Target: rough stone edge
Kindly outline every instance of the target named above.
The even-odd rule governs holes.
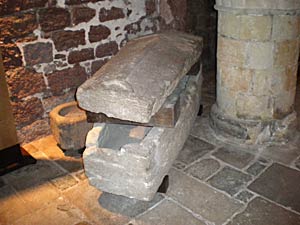
[[[294,111],[281,120],[256,121],[254,120],[239,120],[224,116],[218,109],[216,104],[214,104],[211,110],[210,117],[210,126],[214,131],[217,137],[219,136],[223,140],[230,143],[240,144],[261,145],[269,143],[285,143],[290,142],[293,138],[292,134],[296,129],[297,119],[297,115],[295,111]]]
[[[103,125],[97,126],[97,130],[91,130],[88,136],[86,145],[87,147],[83,155],[83,163],[84,161],[86,171],[90,184],[103,191],[105,191],[120,195],[124,195],[128,197],[135,198],[148,201],[152,199],[164,177],[168,172],[187,138],[189,133],[185,134],[180,133],[181,130],[190,130],[196,118],[200,105],[202,78],[202,70],[197,77],[191,77],[184,94],[182,94],[182,110],[189,111],[193,111],[193,115],[186,113],[182,113],[175,128],[158,128],[154,127],[140,144],[135,146],[127,145],[120,151],[128,151],[128,154],[132,154],[147,160],[151,164],[152,168],[144,173],[145,177],[141,178],[134,186],[133,191],[129,193],[123,190],[119,190],[119,187],[112,183],[110,187],[114,189],[108,189],[99,182],[99,180],[94,180],[95,174],[91,174],[88,170],[88,167],[85,163],[90,157],[93,157],[94,153],[99,150],[93,143],[98,137],[97,133],[101,132]],[[157,153],[163,154],[167,151],[164,149],[158,149],[163,146],[157,146],[160,138],[175,135],[180,136],[185,135],[180,144],[175,144],[175,146],[169,145],[168,149],[174,152],[171,159],[161,165],[153,165],[152,158],[157,158]],[[134,151],[131,147],[142,147],[138,151]],[[120,153],[113,150],[110,152],[119,154]],[[108,180],[102,181],[103,182],[112,182]],[[126,186],[123,182],[120,186]],[[187,110],[189,106],[191,110]],[[186,129],[183,129],[185,125]],[[137,188],[138,192],[135,191]],[[99,178],[101,179],[101,174]]]

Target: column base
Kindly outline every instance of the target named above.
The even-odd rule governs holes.
[[[295,111],[291,113],[284,118],[280,120],[248,120],[233,118],[231,118],[223,114],[218,108],[216,104],[211,108],[210,119],[210,125],[214,131],[216,135],[226,139],[228,142],[232,142],[240,144],[244,144],[259,145],[264,144],[270,142],[285,143],[292,139],[292,133],[296,130],[297,126],[297,115]]]

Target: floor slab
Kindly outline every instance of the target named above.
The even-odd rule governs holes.
[[[189,212],[179,206],[173,202],[168,200],[165,200],[161,203],[155,208],[151,210],[139,217],[135,220],[130,223],[133,225],[181,225],[185,224],[192,225],[205,225],[205,223],[201,221],[196,218]]]
[[[211,151],[216,147],[204,141],[199,139],[192,136],[189,136],[183,148],[180,152],[178,156],[177,161],[179,161],[185,164],[188,164],[196,160],[201,157],[207,153]]]
[[[226,192],[231,195],[233,195],[243,189],[252,178],[251,176],[235,169],[226,166],[219,172],[211,178],[208,181],[209,184],[218,189]]]
[[[279,206],[261,198],[256,198],[250,202],[246,210],[233,218],[233,220],[226,225],[300,225],[300,216]]]
[[[279,164],[275,163],[270,167],[257,179],[248,187],[250,190],[284,206],[288,207],[296,211],[300,212],[300,171],[295,170]]]
[[[195,213],[200,215],[204,218],[217,224],[222,224],[242,206],[242,204],[215,190],[205,184],[201,183],[179,171],[172,169],[170,172],[170,186],[167,195],[185,206],[190,209]]]

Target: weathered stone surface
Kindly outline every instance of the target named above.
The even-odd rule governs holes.
[[[123,196],[111,194],[106,192],[101,195],[99,199],[99,203],[103,208],[108,210],[111,212],[117,213],[128,217],[134,217],[146,211],[150,208],[151,208],[159,202],[163,200],[164,198],[162,195],[158,194],[155,195],[152,201],[148,202],[135,199],[131,199]]]
[[[7,71],[6,74],[6,79],[10,92],[11,97],[14,99],[21,99],[29,96],[35,94],[40,93],[45,91],[46,87],[42,74],[40,74],[36,73],[31,70],[27,70],[24,68],[15,68],[17,69]],[[34,82],[31,81],[34,80]]]
[[[224,224],[226,220],[232,216],[235,212],[239,210],[242,205],[237,200],[229,198],[228,196],[224,194],[219,192],[205,184],[196,180],[181,172],[172,169],[170,172],[170,186],[167,195],[173,199],[199,215],[203,218],[212,222],[217,225]]]
[[[201,79],[199,75],[196,77],[188,77],[188,82],[185,89],[182,94],[181,115],[175,127],[171,129],[165,128],[159,128],[153,127],[143,139],[136,143],[123,145],[120,149],[113,149],[100,146],[98,141],[107,138],[105,135],[101,136],[105,128],[104,124],[95,125],[93,129],[88,134],[86,144],[87,148],[84,152],[83,158],[84,162],[85,170],[91,184],[104,191],[112,193],[142,200],[151,200],[159,187],[164,177],[168,172],[182,147],[187,137],[198,111],[199,107]]]
[[[216,188],[224,191],[231,195],[235,194],[239,191],[252,179],[251,176],[250,176],[239,171],[226,166],[219,172],[214,176],[208,180],[209,184]]]
[[[8,0],[1,0],[0,3],[0,16],[8,15],[13,13],[28,9],[30,9],[40,7],[44,7],[48,1],[49,0],[29,0],[25,1],[21,0],[16,0],[12,1]]]
[[[245,203],[247,203],[253,196],[254,195],[250,192],[246,190],[241,192],[236,196],[237,199]]]
[[[37,64],[44,63],[48,63],[52,61],[53,59],[53,48],[51,43],[50,42],[46,43],[42,42],[43,43],[38,43],[25,45],[23,49],[24,59],[26,63],[26,66],[33,66]]]
[[[36,98],[37,97],[33,97],[29,99],[28,99],[18,102],[12,102],[14,118],[18,126],[22,126],[30,124],[33,120],[41,119],[43,115],[43,107],[41,102],[40,99]]]
[[[0,205],[1,203],[0,212],[0,223],[3,224],[11,224],[11,222],[16,220],[21,217],[25,216],[26,214],[30,213],[30,210],[26,204],[22,199],[17,196],[15,192],[11,186],[6,185],[0,188]],[[15,207],[10,207],[13,206]]]
[[[230,0],[217,0],[215,8],[219,11],[218,24],[218,51],[217,55],[218,65],[217,69],[218,83],[217,103],[213,106],[211,116],[211,124],[217,134],[233,142],[252,144],[262,144],[269,141],[286,142],[289,138],[289,132],[296,128],[292,125],[295,121],[294,100],[296,83],[294,66],[298,67],[299,43],[299,17],[296,13],[300,6],[299,2],[293,0],[289,1],[255,0],[244,1]]]
[[[266,167],[266,165],[262,164],[262,163],[258,161],[256,162],[249,167],[246,171],[250,174],[251,174],[255,176],[259,175]]]
[[[245,211],[237,215],[233,219],[228,225],[254,225],[252,224],[259,225],[267,225],[265,224],[280,225],[284,224],[295,225],[300,224],[300,216],[279,206],[274,204],[259,197],[251,201]]]
[[[102,60],[96,60],[92,62],[91,67],[91,71],[92,75],[96,73],[101,67],[105,65],[105,63],[109,60],[105,59],[104,60],[100,59]]]
[[[80,30],[78,31],[58,31],[53,33],[52,36],[53,41],[55,46],[58,51],[67,50],[71,48],[76,47],[79,45],[84,45],[85,43],[85,32],[84,30]]]
[[[103,25],[100,25],[96,26],[91,26],[90,29],[89,34],[88,32],[89,37],[89,41],[92,42],[97,42],[106,39],[111,33],[110,29],[107,27]]]
[[[46,32],[62,29],[70,25],[70,14],[68,10],[61,8],[46,8],[39,11],[39,22],[42,30]]]
[[[234,166],[240,169],[244,168],[245,167],[254,159],[254,155],[251,154],[240,150],[241,149],[231,149],[223,147],[219,149],[218,150],[218,151],[213,154],[213,155],[221,160]]]
[[[92,128],[93,124],[87,123],[86,119],[86,115],[84,111],[77,106],[77,102],[73,101],[68,103],[62,104],[53,109],[50,113],[50,124],[52,132],[57,142],[63,150],[77,150],[81,149],[85,147],[85,142],[88,131]]]
[[[14,68],[22,66],[22,56],[20,50],[17,46],[16,44],[10,43],[8,44],[2,45],[0,44],[1,47],[3,60],[4,68],[7,72],[10,69],[14,69]]]
[[[109,211],[104,208],[100,205],[98,200],[102,193],[99,190],[89,185],[85,180],[78,185],[71,188],[67,190],[64,194],[69,201],[83,212],[91,223],[91,225],[97,224],[106,225],[122,225],[126,224],[129,220],[129,218],[125,216],[115,213]]]
[[[112,56],[116,54],[118,52],[119,48],[117,42],[113,41],[111,42],[110,42],[103,44],[98,45],[96,49],[96,57],[101,58],[107,56]]]
[[[108,116],[136,122],[147,123],[150,119],[159,109],[178,84],[180,79],[185,75],[198,59],[201,53],[202,47],[202,38],[196,37],[180,33],[175,33],[171,32],[148,36],[134,40],[121,49],[118,54],[114,57],[89,80],[79,87],[77,94],[77,98],[80,106],[88,111],[99,113],[102,112]],[[156,57],[158,53],[160,57]]]
[[[100,22],[106,22],[104,21],[114,20],[122,18],[126,17],[125,16],[125,15],[122,8],[112,7],[112,8],[108,10],[109,9],[102,8],[99,13],[99,18]]]
[[[87,220],[87,219],[83,212],[76,207],[64,198],[62,197],[61,197],[56,200],[54,200],[47,205],[46,207],[42,207],[38,210],[39,212],[38,214],[34,213],[29,214],[21,218],[14,223],[15,225],[34,224],[46,224],[50,222],[50,220],[52,224],[69,225],[71,224],[76,225],[74,224],[79,224],[79,222],[83,220]],[[37,196],[33,196],[37,199],[43,198],[45,196],[39,195]],[[30,206],[27,202],[27,207]],[[84,225],[88,225],[90,224],[86,224]]]
[[[184,224],[193,225],[204,225],[205,223],[197,219],[189,212],[179,206],[172,201],[166,200],[159,204],[158,206],[139,217],[130,223],[133,225],[145,225],[149,224],[154,225],[163,225],[161,224],[168,225],[180,225]]]
[[[105,114],[100,113],[96,113],[86,112],[87,116],[87,121],[91,123],[99,123],[116,124],[133,125],[137,126],[154,127],[173,128],[176,124],[178,119],[180,116],[180,96],[181,92],[177,88],[166,100],[165,102],[157,113],[150,119],[149,123],[146,124],[138,123],[130,121],[126,121],[114,118],[107,117]]]
[[[204,159],[194,164],[186,169],[184,171],[196,178],[202,180],[204,180],[210,176],[217,171],[220,167],[220,163],[214,159],[208,158],[209,159]]]
[[[29,125],[25,126],[18,130],[18,137],[20,142],[24,143],[28,143],[37,139],[39,139],[51,134],[48,118],[44,119],[38,119],[38,121],[35,117],[34,122]]]
[[[80,50],[76,51],[73,51],[69,53],[68,60],[69,63],[72,64],[85,61],[94,59],[94,49],[92,48],[89,48]]]
[[[254,10],[263,9],[270,9],[289,10],[298,9],[300,8],[300,4],[296,1],[290,0],[291,1],[287,1],[281,0],[283,1],[263,0],[250,0],[246,1],[228,0],[217,0],[216,3],[217,7],[230,7],[237,10],[240,9],[256,9]]]
[[[256,180],[249,186],[249,189],[269,199],[292,209],[300,213],[300,202],[298,201],[300,197],[300,186],[299,182],[300,176],[300,172],[296,170],[287,167],[279,164],[274,164],[269,168]]]
[[[60,95],[64,94],[64,90],[68,88],[76,88],[81,84],[87,79],[87,75],[85,70],[84,68],[79,66],[75,66],[74,68],[67,69],[60,71],[55,72],[51,74],[47,75],[48,80],[50,89],[53,94],[56,95]]]
[[[74,25],[76,25],[83,22],[87,22],[91,20],[96,14],[96,10],[88,7],[74,7],[72,10],[72,21]]]
[[[149,15],[153,14],[156,10],[156,4],[155,0],[146,0],[146,14]]]
[[[33,12],[27,12],[27,13],[15,15],[16,16],[12,16],[0,18],[0,39],[2,42],[5,38],[5,42],[10,41],[17,39],[21,37],[25,37],[27,35],[31,34],[38,26],[35,13]]]
[[[103,0],[67,0],[64,2],[68,5],[74,5],[78,4],[87,3],[92,2],[90,3],[105,1]]]
[[[185,164],[189,164],[195,161],[206,154],[211,151],[216,147],[202,140],[192,136],[189,136],[178,156],[177,160]]]

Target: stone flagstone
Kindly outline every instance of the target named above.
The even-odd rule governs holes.
[[[172,169],[170,172],[170,185],[167,194],[169,196],[194,212],[194,213],[199,214],[204,218],[218,225],[222,224],[231,216],[242,207],[242,204],[235,200],[230,198],[224,194],[217,191],[213,189],[207,185],[199,182],[189,177],[183,173]]]
[[[300,172],[296,170],[287,167],[279,164],[274,164],[258,177],[249,187],[249,189],[269,199],[292,209],[300,213]]]

